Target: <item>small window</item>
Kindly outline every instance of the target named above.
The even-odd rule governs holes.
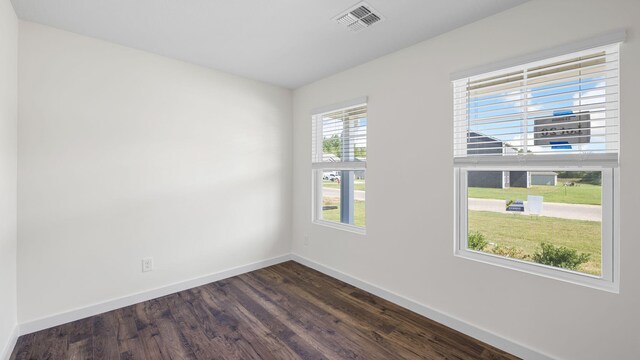
[[[360,99],[343,105],[329,108],[313,114],[312,119],[313,126],[312,135],[312,158],[314,199],[313,222],[362,233],[366,225],[365,199],[366,185],[367,129],[368,124],[366,99]]]
[[[618,169],[619,135],[619,71],[618,66],[619,44],[614,44],[488,73],[454,80],[454,159],[456,190],[456,255],[485,262],[614,291],[617,287],[614,228],[617,221],[614,206],[617,202],[614,186]]]

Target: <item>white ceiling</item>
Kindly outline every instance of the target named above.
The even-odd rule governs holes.
[[[367,0],[369,4],[384,16],[384,21],[362,31],[353,33],[332,20],[338,14],[356,4],[359,0],[11,0],[20,18],[139,49],[290,88],[295,88],[496,13],[522,3],[527,0]]]

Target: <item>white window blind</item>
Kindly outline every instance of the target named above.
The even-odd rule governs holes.
[[[312,117],[313,121],[312,138],[312,165],[314,169],[362,169],[366,167],[367,126],[367,106],[365,102],[355,105],[349,106],[314,114]]]
[[[585,160],[605,164],[616,164],[619,147],[619,43],[512,67],[506,69],[454,80],[454,163],[492,163],[529,162],[557,160]]]

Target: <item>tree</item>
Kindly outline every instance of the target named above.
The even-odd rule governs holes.
[[[341,157],[341,139],[338,135],[334,135],[329,138],[323,140],[323,152],[326,154],[333,154],[338,157]]]
[[[323,153],[328,154],[332,154],[340,158],[342,157],[342,138],[338,135],[334,135],[329,138],[323,139]],[[359,158],[366,158],[366,147],[357,147],[353,146],[353,156]]]
[[[581,178],[580,182],[595,185],[601,185],[602,181],[600,172],[592,171],[593,172],[588,172]]]

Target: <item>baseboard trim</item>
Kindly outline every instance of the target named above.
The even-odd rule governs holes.
[[[554,358],[513,341],[507,339],[491,332],[468,323],[464,321],[421,304],[415,301],[344,273],[337,270],[296,254],[292,254],[291,259],[299,263],[354,286],[408,309],[460,332],[484,342],[509,353],[527,360],[553,360]]]
[[[19,329],[19,334],[24,335],[70,322],[153,299],[221,280],[253,271],[266,267],[291,260],[291,254],[286,254],[280,256],[236,267],[200,277],[176,283],[118,298],[72,310],[41,318],[20,324]]]
[[[17,342],[17,340],[19,336],[19,328],[18,324],[15,324],[7,343],[5,347],[0,354],[0,359],[9,360],[11,356]]]
[[[292,260],[371,293],[440,323],[500,349],[527,360],[554,360],[550,356],[513,341],[421,304],[415,301],[349,275],[296,254],[287,254],[244,265],[196,278],[145,291],[45,317],[16,325],[0,359],[9,359],[19,336],[27,334],[135,304],[221,280]]]

